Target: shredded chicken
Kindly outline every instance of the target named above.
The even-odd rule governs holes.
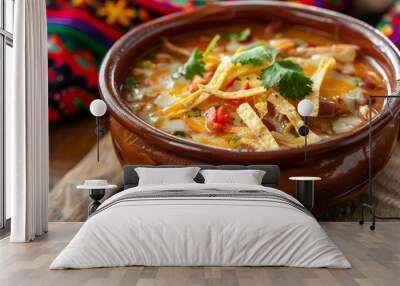
[[[274,39],[270,40],[269,44],[273,47],[280,50],[281,51],[287,51],[295,47],[295,44],[293,40],[291,39],[281,38],[283,39]]]
[[[165,53],[159,53],[157,54],[156,55],[156,59],[160,62],[169,62],[173,61],[174,58],[169,54]]]
[[[306,47],[301,46],[294,50],[289,53],[291,56],[295,56],[310,57],[317,54],[329,56],[334,57],[337,61],[345,63],[349,63],[354,62],[355,58],[356,58],[359,47],[355,45],[345,44],[340,44],[336,45],[328,46]]]
[[[175,45],[170,42],[165,38],[162,39],[162,40],[166,48],[172,52],[173,52],[180,55],[188,57],[191,55],[190,51],[188,50]]]

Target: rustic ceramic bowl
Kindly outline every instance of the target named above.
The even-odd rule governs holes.
[[[316,28],[330,34],[333,38],[355,44],[361,47],[363,53],[374,59],[379,64],[381,72],[387,80],[390,89],[396,89],[397,81],[400,77],[400,58],[398,50],[389,40],[372,27],[354,18],[338,13],[313,7],[273,1],[263,2],[245,2],[223,3],[192,11],[166,16],[137,27],[125,35],[113,45],[103,61],[99,77],[101,93],[108,106],[111,117],[110,127],[115,148],[122,164],[197,164],[201,163],[222,164],[278,164],[282,169],[281,189],[291,194],[295,193],[294,184],[288,181],[288,177],[296,175],[309,175],[322,177],[322,181],[317,184],[316,202],[314,210],[316,214],[332,206],[354,197],[367,182],[368,176],[368,125],[333,139],[309,146],[308,161],[304,161],[304,148],[298,148],[259,152],[237,152],[199,144],[170,135],[147,124],[130,110],[119,96],[119,89],[132,64],[149,49],[159,44],[162,37],[176,35],[210,27],[221,26],[249,21],[264,23],[279,19],[286,22]],[[383,168],[389,159],[397,140],[399,121],[393,119],[386,108],[373,121],[373,169],[374,175]],[[400,106],[398,99],[386,103],[393,108]]]

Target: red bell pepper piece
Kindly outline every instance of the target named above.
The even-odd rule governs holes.
[[[223,108],[223,106],[218,107],[218,110],[214,105],[207,110],[205,114],[206,118],[206,126],[209,131],[214,133],[218,133],[223,132],[226,127],[226,124],[230,121],[230,117],[228,112],[226,108]]]
[[[216,111],[216,116],[215,121],[218,123],[225,125],[231,121],[231,117],[229,113],[229,110],[224,106],[222,105],[218,107]]]

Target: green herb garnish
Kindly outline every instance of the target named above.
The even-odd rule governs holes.
[[[183,131],[176,131],[172,134],[176,136],[185,138],[186,137],[186,133]]]
[[[276,61],[267,68],[261,72],[261,79],[262,83],[265,88],[270,88],[278,83],[279,87],[279,93],[291,99],[298,100],[302,99],[312,91],[312,81],[306,76],[304,74],[300,66],[299,65],[288,60],[284,60],[280,61]]]
[[[305,44],[305,41],[301,39],[296,39],[294,42],[294,43],[296,46],[300,46]]]
[[[188,111],[188,116],[189,118],[196,117],[201,117],[201,110],[197,108],[194,109],[189,112]]]
[[[200,51],[196,48],[192,53],[188,60],[185,64],[183,70],[185,78],[189,80],[192,80],[195,75],[199,75],[201,76],[204,74],[205,70],[205,65],[203,55]]]
[[[218,33],[217,35],[214,36],[208,45],[206,49],[203,54],[203,57],[206,58],[213,49],[214,49],[221,37]]]
[[[232,137],[229,137],[227,140],[228,144],[234,143],[240,140],[241,138],[241,136],[240,135],[236,135]]]
[[[130,76],[126,78],[123,84],[123,89],[127,90],[131,90],[133,88],[137,87],[138,83],[136,79],[131,76]]]
[[[179,67],[176,71],[172,73],[171,77],[173,78],[171,79],[177,80],[182,77],[184,76],[184,67],[182,66],[180,67]]]
[[[248,49],[236,56],[232,59],[232,63],[236,64],[239,63],[243,65],[250,64],[257,66],[262,65],[265,61],[269,61],[272,62],[275,58],[278,52],[275,48],[268,46],[258,46]]]
[[[153,68],[154,64],[150,61],[148,60],[146,60],[142,62],[141,65],[142,67],[146,69],[150,69]]]
[[[227,39],[232,42],[241,42],[245,41],[250,37],[251,33],[251,29],[249,28],[245,28],[245,29],[239,32],[231,32],[226,35]]]
[[[244,49],[246,50],[250,50],[254,48],[262,46],[266,46],[266,42],[255,42],[257,43],[253,43],[249,45]]]
[[[153,51],[151,51],[148,55],[148,59],[150,60],[154,60],[156,57],[156,53]]]
[[[205,70],[205,65],[202,53],[196,48],[192,53],[189,58],[187,62],[182,66],[177,69],[172,75],[172,79],[176,80],[182,77],[183,77],[188,80],[192,80],[195,75],[199,75],[201,76],[204,74]]]
[[[203,54],[198,48],[194,49],[187,62],[175,72],[171,75],[173,79],[178,79],[183,76],[188,80],[192,80],[195,75],[203,76],[205,69],[205,64],[204,60],[215,47],[220,39],[220,35],[216,35],[210,42]]]
[[[236,145],[233,149],[236,151],[240,152],[242,149],[242,148],[239,144],[237,147]]]

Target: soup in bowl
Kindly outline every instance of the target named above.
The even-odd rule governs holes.
[[[312,107],[309,123],[308,142],[312,144],[331,139],[339,135],[353,131],[368,122],[369,111],[368,98],[372,95],[385,95],[388,90],[382,75],[373,67],[374,62],[365,55],[358,45],[335,40],[320,31],[299,25],[289,25],[282,21],[273,21],[267,24],[255,23],[245,26],[233,26],[228,29],[210,30],[163,39],[163,43],[133,63],[133,67],[120,87],[121,96],[131,111],[149,124],[171,135],[202,144],[242,152],[265,151],[287,148],[294,148],[304,145],[305,138],[298,132],[305,123],[296,108],[300,100],[308,98]],[[371,115],[376,116],[382,108],[382,100],[373,100]]]
[[[321,176],[322,180],[317,185],[315,214],[357,195],[368,180],[368,114],[372,114],[373,145],[371,151],[373,158],[373,175],[382,170],[389,159],[397,140],[399,121],[393,119],[387,108],[398,108],[399,100],[372,100],[372,110],[367,104],[371,95],[385,95],[396,89],[400,73],[399,53],[390,41],[370,26],[353,18],[323,9],[281,2],[245,2],[219,4],[193,11],[166,16],[135,28],[115,43],[104,59],[99,76],[101,94],[108,106],[110,114],[110,129],[115,149],[122,164],[278,164],[281,168],[281,189],[293,195],[296,187],[287,178],[297,175]],[[304,138],[298,130],[305,124],[297,109],[298,102],[306,99],[311,102],[312,109],[308,122],[309,127],[307,160],[304,159]]]

